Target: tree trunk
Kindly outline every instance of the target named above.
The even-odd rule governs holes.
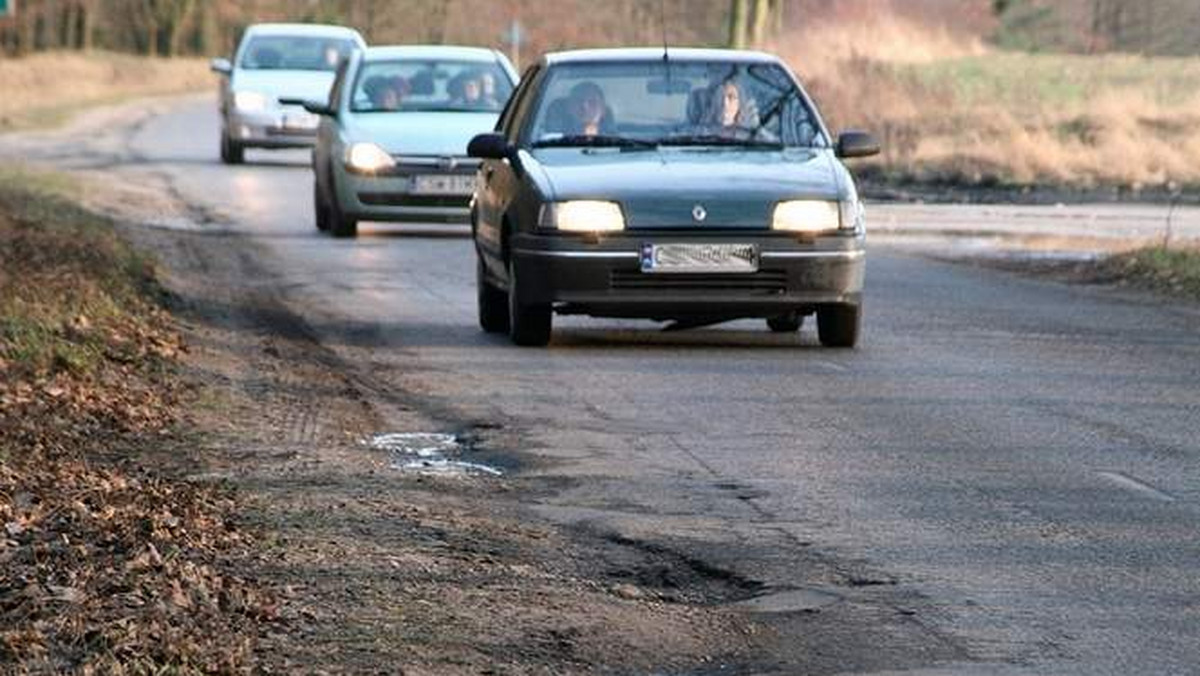
[[[746,44],[747,30],[747,0],[731,0],[730,30],[728,43],[730,48],[737,49],[745,48]]]
[[[755,48],[762,47],[765,41],[767,34],[768,21],[771,13],[771,0],[755,0],[754,2],[751,26],[752,26],[750,45]]]
[[[94,45],[95,17],[95,0],[83,0],[80,10],[81,16],[81,48],[86,51],[91,51]]]
[[[25,14],[18,16],[21,29],[20,45],[18,49],[18,54],[22,54],[35,50],[36,36],[37,16],[33,11],[25,10]]]
[[[64,46],[69,49],[76,50],[80,48],[79,31],[79,0],[73,0],[63,9],[63,17],[64,23],[62,36]]]
[[[192,24],[192,20],[195,8],[195,0],[179,0],[172,5],[172,14],[169,31],[168,46],[168,56],[173,57],[179,55],[182,50],[182,42]]]

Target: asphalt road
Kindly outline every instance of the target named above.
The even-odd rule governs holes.
[[[248,153],[248,165],[231,169],[217,163],[217,123],[211,102],[194,100],[140,123],[126,138],[134,161],[168,178],[173,190],[216,222],[193,227],[236,230],[250,238],[292,303],[329,347],[403,376],[396,383],[462,420],[500,421],[522,441],[522,476],[546,476],[561,489],[535,497],[545,517],[669,546],[773,590],[797,590],[811,632],[803,648],[820,649],[818,623],[853,616],[852,608],[895,611],[883,620],[860,614],[883,650],[905,641],[922,642],[936,664],[918,673],[1111,674],[1185,674],[1200,671],[1200,310],[1109,290],[1027,279],[978,267],[935,262],[883,242],[869,252],[864,341],[855,352],[819,348],[811,322],[796,336],[776,336],[751,320],[691,332],[663,333],[650,323],[560,317],[549,349],[518,349],[476,328],[471,241],[450,229],[363,225],[357,241],[333,241],[313,229],[306,153]],[[871,214],[894,229],[898,219],[972,219],[968,207],[873,208]],[[1105,207],[1093,218],[1123,227],[1120,208]],[[998,228],[1009,222],[994,208],[982,217]]]

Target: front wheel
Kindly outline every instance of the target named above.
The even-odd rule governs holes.
[[[804,317],[798,312],[791,312],[786,314],[768,318],[766,322],[770,330],[777,333],[794,333],[800,330],[802,326]]]
[[[323,232],[329,230],[330,226],[329,204],[325,198],[318,182],[314,180],[313,189],[313,196],[315,223],[317,229]]]
[[[231,165],[235,165],[244,163],[244,147],[231,139],[227,132],[222,132],[220,147],[220,156],[223,163]]]
[[[329,222],[329,228],[333,236],[337,238],[355,238],[357,235],[358,223],[357,219],[348,216],[342,211],[336,193],[328,202]]]
[[[488,280],[484,263],[481,255],[477,254],[476,276],[478,317],[481,328],[487,333],[501,333],[509,331],[509,319],[508,298],[504,291],[498,288]]]
[[[860,305],[826,305],[818,308],[817,313],[817,320],[818,336],[821,344],[827,347],[853,348],[858,341],[860,330],[862,309]]]
[[[514,260],[509,259],[508,268],[508,315],[510,339],[516,344],[522,346],[546,346],[549,342],[552,330],[552,307],[547,303],[529,304],[521,301],[521,284]]]

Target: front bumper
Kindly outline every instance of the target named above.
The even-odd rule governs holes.
[[[226,122],[226,132],[231,140],[244,147],[273,148],[301,148],[314,146],[317,135],[317,118],[300,107],[284,107],[264,111],[248,112],[235,110],[230,113]]]
[[[339,165],[338,199],[343,212],[360,220],[403,222],[425,222],[463,224],[469,223],[471,194],[422,194],[415,191],[416,176],[468,177],[473,181],[477,163],[467,158],[456,158],[449,169],[439,165],[439,158],[406,158],[399,158],[397,166],[384,174],[368,175],[351,172],[343,165]]]
[[[521,302],[551,303],[559,313],[615,317],[670,319],[693,317],[769,317],[795,311],[807,314],[823,304],[860,304],[865,270],[865,239],[862,234],[831,235],[807,240],[765,232],[708,234],[646,233],[626,232],[617,237],[587,238],[558,235],[516,235],[510,247],[520,278]],[[644,243],[728,243],[732,242],[757,244],[760,254],[759,270],[753,273],[645,273],[641,271],[639,251]]]

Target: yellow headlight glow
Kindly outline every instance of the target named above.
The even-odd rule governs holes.
[[[378,146],[372,143],[355,143],[346,150],[346,165],[353,170],[365,173],[373,173],[393,167],[395,163],[392,157]]]
[[[561,202],[556,205],[554,221],[556,228],[563,231],[582,232],[609,232],[625,230],[625,221],[619,205],[613,202],[585,200]]]
[[[837,230],[840,224],[839,203],[835,201],[807,200],[792,200],[778,203],[775,208],[772,223],[772,229],[802,233],[816,233]]]

